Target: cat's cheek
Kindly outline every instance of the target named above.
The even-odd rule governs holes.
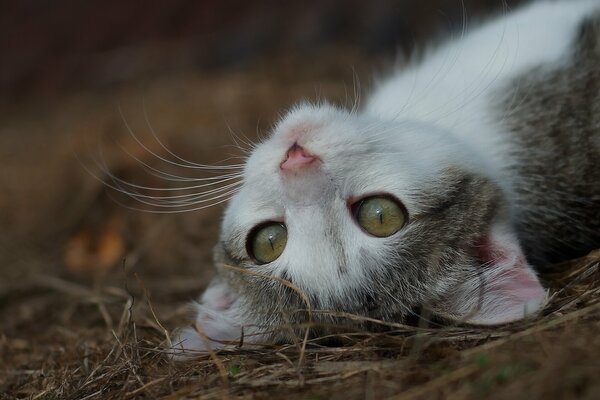
[[[460,283],[447,303],[448,312],[462,322],[484,325],[493,325],[506,323],[537,315],[545,304],[547,293],[541,284],[532,267],[528,264],[515,236],[501,228],[495,228],[478,247],[480,265],[474,266],[475,270],[468,279]]]

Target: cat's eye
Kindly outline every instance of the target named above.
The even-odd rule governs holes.
[[[389,196],[374,196],[360,200],[352,206],[352,212],[357,223],[362,228],[368,233],[377,237],[388,237],[399,231],[405,224],[407,220],[407,214],[404,207],[396,200]]]
[[[269,263],[275,260],[282,254],[287,242],[287,230],[284,224],[277,222],[268,222],[257,226],[252,230],[248,236],[246,245],[248,254],[259,264],[264,264]]]

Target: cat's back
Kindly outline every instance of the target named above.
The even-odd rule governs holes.
[[[507,174],[513,177],[515,205],[515,223],[526,251],[534,261],[555,262],[584,253],[600,245],[600,12],[596,11],[586,16],[578,26],[566,61],[550,67],[544,66],[534,68],[510,81],[503,90],[497,92],[498,105],[497,122],[503,131],[507,131],[514,145],[512,155],[515,161],[506,168]]]

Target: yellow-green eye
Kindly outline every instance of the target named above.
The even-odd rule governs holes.
[[[261,264],[269,263],[275,260],[282,254],[287,242],[287,230],[284,224],[276,222],[269,222],[260,225],[253,229],[250,233],[247,240],[247,250],[250,256],[257,262]]]
[[[374,236],[381,237],[391,236],[402,228],[406,222],[406,212],[403,206],[399,202],[392,198],[385,196],[372,196],[364,199],[356,203],[352,208],[353,213],[357,223],[368,233]]]

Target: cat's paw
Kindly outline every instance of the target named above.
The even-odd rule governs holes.
[[[200,312],[195,322],[189,327],[180,330],[172,341],[172,345],[170,353],[177,359],[191,358],[209,353],[212,351],[235,346],[240,343],[242,328],[234,321],[218,316],[211,316],[204,312]]]
[[[172,341],[170,352],[174,359],[185,359],[207,354],[215,350],[238,347],[242,344],[243,338],[244,315],[241,309],[239,300],[226,283],[216,282],[209,287],[202,296],[200,303],[195,304],[196,317],[191,326],[180,330]]]

